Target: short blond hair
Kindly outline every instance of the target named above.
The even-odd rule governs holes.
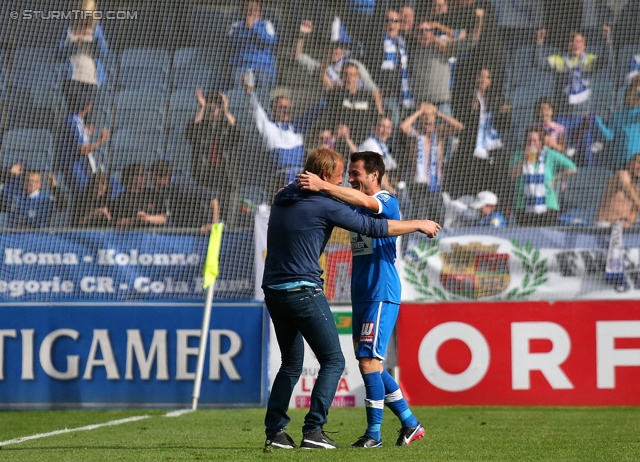
[[[345,165],[345,159],[338,153],[330,149],[323,147],[311,150],[305,163],[304,170],[315,174],[320,177],[326,172],[330,176],[334,176],[337,172],[338,165],[341,161]]]

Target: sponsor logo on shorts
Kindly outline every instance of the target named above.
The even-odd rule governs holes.
[[[375,323],[371,322],[367,322],[362,324],[360,339],[360,343],[372,343],[374,339]]]

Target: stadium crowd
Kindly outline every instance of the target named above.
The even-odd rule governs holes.
[[[133,10],[125,0],[99,4],[92,0],[14,0],[0,6],[0,84],[2,151],[0,226],[14,228],[71,227],[202,227],[222,219],[232,226],[250,223],[250,212],[257,202],[270,202],[275,192],[301,173],[308,150],[324,145],[347,157],[355,151],[374,151],[382,155],[387,172],[382,187],[397,196],[404,217],[433,219],[451,226],[542,226],[591,225],[610,178],[635,169],[634,155],[640,153],[640,27],[631,18],[640,16],[637,1],[595,9],[586,1],[555,2],[540,0],[543,22],[532,27],[507,27],[500,24],[500,0],[404,0],[333,1],[323,4],[250,0],[233,2],[153,2],[135,9],[136,20],[99,20],[105,10]],[[630,198],[631,215],[618,217],[598,211],[598,225],[637,216],[640,204],[635,183],[623,189]],[[42,11],[39,20],[8,20],[7,11]],[[45,16],[53,11],[76,11],[70,21],[52,20]]]

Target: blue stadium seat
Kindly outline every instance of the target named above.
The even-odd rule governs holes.
[[[48,130],[40,129],[16,129],[5,132],[2,138],[2,145],[1,149],[2,157],[2,164],[3,168],[9,168],[19,162],[26,162],[27,168],[42,171],[51,171],[53,155],[53,138],[51,134]]]
[[[184,136],[184,127],[171,126],[167,140],[167,146],[165,152],[168,160],[172,162],[177,172],[183,175],[190,176],[191,172],[191,152],[192,148],[190,143]]]
[[[62,70],[62,64],[56,62],[56,50],[52,47],[28,47],[15,50],[12,61],[12,66],[10,78],[10,86],[19,89],[32,88],[36,87],[41,88],[60,89]]]
[[[217,64],[207,59],[204,51],[199,48],[181,48],[175,51],[173,62],[172,71],[172,86],[173,90],[184,89],[195,91],[196,88],[202,88],[205,92],[211,88],[219,89],[224,88],[224,77],[223,72]]]
[[[0,3],[0,45],[10,48],[14,36],[13,32],[13,28],[16,23],[16,21],[11,18],[11,13],[14,9],[13,2],[5,1]]]
[[[118,86],[120,90],[147,88],[159,89],[168,92],[169,82],[170,55],[166,49],[145,49],[131,48],[123,51],[120,56]]]
[[[563,225],[590,225],[606,186],[613,171],[603,168],[593,167],[578,169],[577,173],[569,177],[565,181],[566,189],[558,194],[558,198],[561,208],[561,214],[558,222]]]
[[[195,97],[195,92],[190,89],[180,89],[175,91],[170,95],[169,110],[169,124],[170,128],[175,128],[173,127],[184,129],[188,122],[193,119],[200,106]]]
[[[167,94],[163,92],[150,89],[143,89],[139,90],[125,90],[117,93],[115,101],[115,110],[114,131],[127,127],[149,129],[164,133],[165,127],[165,114],[166,110]]]
[[[120,172],[125,165],[135,162],[139,162],[149,166],[156,160],[163,157],[164,135],[152,130],[135,130],[124,128],[115,132],[112,137],[111,142],[111,173]]]
[[[20,0],[15,10],[21,14],[16,21],[14,30],[16,45],[23,47],[57,47],[58,41],[67,28],[70,22],[60,19],[60,12],[65,12],[69,10],[69,2],[66,0]]]
[[[173,37],[172,29],[177,18],[167,13],[170,2],[146,2],[146,6],[139,2],[124,2],[117,0],[107,0],[98,2],[98,9],[105,14],[109,12],[115,12],[124,18],[117,20],[102,20],[102,25],[110,50],[117,54],[128,48],[168,48]]]
[[[58,90],[50,88],[41,88],[35,87],[19,89],[17,88],[10,89],[7,98],[7,116],[5,124],[5,129],[27,128],[30,129],[46,129],[53,132],[64,114],[62,106],[62,98]]]
[[[552,97],[555,83],[554,75],[550,72],[542,70],[538,67],[535,58],[535,45],[524,45],[518,47],[513,53],[508,65],[508,78],[505,84],[505,92],[507,97],[510,101],[514,100],[512,96],[515,88],[525,86],[535,86],[541,88],[548,88]],[[545,47],[545,56],[558,52],[555,48]]]
[[[218,51],[224,47],[220,47],[224,42],[231,23],[224,11],[220,8],[214,7],[190,6],[188,13],[188,23],[189,46],[194,47],[199,47],[204,50]]]

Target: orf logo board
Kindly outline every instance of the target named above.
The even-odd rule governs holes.
[[[398,363],[400,367],[403,389],[413,405],[469,404],[476,405],[640,405],[640,314],[634,301],[617,301],[614,305],[604,301],[557,302],[552,305],[546,302],[414,304],[402,304],[398,324]]]

